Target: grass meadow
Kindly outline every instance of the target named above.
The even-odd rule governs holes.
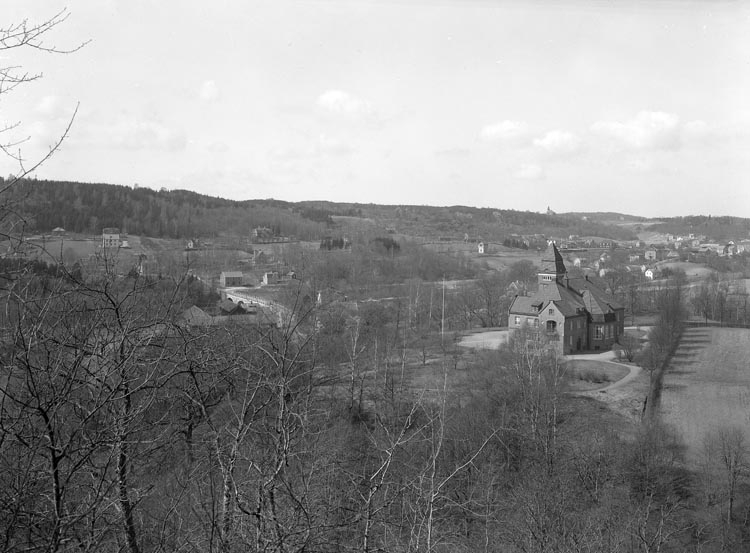
[[[730,328],[688,328],[685,333],[665,375],[661,404],[661,414],[664,421],[674,428],[686,446],[688,459],[694,462],[699,461],[703,455],[706,436],[715,434],[722,428],[736,427],[742,429],[746,445],[750,446],[750,330]]]

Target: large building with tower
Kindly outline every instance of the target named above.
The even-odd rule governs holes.
[[[542,266],[538,276],[538,290],[530,296],[516,296],[510,305],[508,325],[510,329],[526,328],[543,338],[559,352],[565,354],[580,352],[609,350],[624,333],[625,309],[617,300],[586,277],[580,278],[569,278],[562,256],[553,242],[549,247],[542,261]]]

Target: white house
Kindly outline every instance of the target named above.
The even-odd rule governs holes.
[[[118,228],[104,228],[102,232],[102,248],[116,248],[120,246],[120,233]]]

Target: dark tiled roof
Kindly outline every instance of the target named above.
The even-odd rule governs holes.
[[[595,321],[603,321],[605,315],[613,314],[618,310],[625,309],[612,295],[607,293],[590,280],[586,279],[576,279],[570,283],[571,287],[575,288],[582,294],[583,300],[587,310]]]
[[[555,282],[541,285],[539,290],[533,296],[518,296],[512,303],[509,310],[510,314],[536,315],[552,301],[559,311],[566,317],[572,317],[580,314],[584,310],[596,319],[601,319],[606,314],[614,313],[618,309],[624,308],[613,297],[597,287],[591,282],[584,279],[575,279],[581,282],[574,283],[571,279],[568,286]]]
[[[237,313],[242,314],[240,313],[245,313],[244,307],[228,299],[219,302],[219,307],[222,313],[230,314]]]
[[[539,314],[539,310],[532,305],[538,300],[534,297],[528,296],[516,296],[516,297],[511,304],[510,309],[510,313],[524,315],[533,315],[535,316]]]
[[[564,263],[562,256],[554,243],[552,243],[548,248],[542,259],[542,266],[541,273],[548,273],[563,274],[567,272]]]

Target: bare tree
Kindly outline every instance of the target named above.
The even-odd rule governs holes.
[[[58,54],[70,54],[85,46],[86,41],[71,48],[62,48],[47,42],[54,29],[65,22],[70,15],[65,9],[36,24],[25,20],[0,27],[0,52],[9,52],[22,49]],[[19,137],[13,135],[21,130],[21,121],[4,122],[0,128],[0,152],[14,160],[18,165],[18,173],[0,188],[0,194],[4,193],[17,182],[35,170],[50,158],[59,148],[69,131],[77,111],[76,107],[63,133],[51,147],[47,154],[36,160],[26,160],[21,151],[21,146],[28,141],[28,137]],[[13,91],[20,86],[41,78],[41,73],[29,73],[19,65],[0,65],[0,97]]]
[[[616,352],[630,362],[632,362],[637,356],[642,348],[641,340],[637,337],[627,333],[619,337],[616,348]]]
[[[732,521],[739,487],[747,473],[748,467],[748,449],[743,430],[739,427],[723,426],[706,435],[704,442],[704,451],[709,464],[708,470],[718,470],[722,473],[723,491],[727,505],[725,519],[726,524],[730,525]]]

